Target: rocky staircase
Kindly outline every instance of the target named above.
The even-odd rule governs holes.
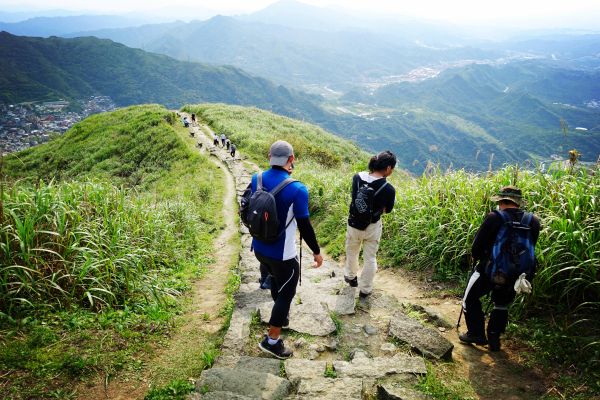
[[[242,248],[238,271],[241,281],[240,289],[234,297],[235,305],[229,329],[224,339],[220,357],[212,368],[205,370],[196,383],[196,390],[190,398],[211,400],[220,399],[422,399],[427,398],[413,389],[419,378],[427,373],[425,358],[437,359],[450,358],[453,346],[442,334],[450,326],[436,315],[416,306],[400,303],[393,297],[375,291],[367,301],[358,300],[358,292],[343,281],[343,271],[334,261],[326,259],[321,268],[314,270],[308,248],[302,261],[302,281],[290,311],[290,327],[282,335],[286,345],[294,350],[294,357],[284,361],[273,359],[260,352],[257,345],[264,335],[271,311],[272,301],[268,290],[261,290],[258,283],[259,273],[258,262],[250,251],[251,236],[242,226]],[[197,127],[192,127],[202,149],[221,159],[228,167],[235,179],[238,196],[242,194],[257,167],[237,156],[233,158],[222,148],[213,146],[212,141]],[[210,128],[202,127],[203,132],[211,133]]]

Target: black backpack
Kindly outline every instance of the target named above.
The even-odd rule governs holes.
[[[489,262],[486,268],[486,274],[492,283],[499,286],[512,285],[522,273],[526,274],[528,280],[531,280],[535,271],[536,261],[534,250],[534,245],[531,239],[531,229],[530,227],[533,215],[530,213],[525,212],[520,221],[513,221],[508,213],[500,210],[495,211],[503,220],[503,224],[496,237],[492,250],[492,254]]]
[[[350,226],[360,230],[365,230],[371,222],[375,214],[373,207],[373,203],[374,199],[383,189],[387,185],[387,181],[382,184],[380,188],[376,190],[368,183],[364,181],[356,174],[355,179],[359,179],[357,183],[358,187],[355,197],[350,206],[350,213],[349,222]]]
[[[257,175],[257,189],[253,194],[251,191],[251,184],[246,190],[242,196],[240,204],[240,218],[242,222],[249,230],[252,237],[261,241],[269,243],[277,241],[283,232],[280,232],[280,222],[278,218],[275,196],[288,185],[297,181],[291,178],[286,179],[270,191],[263,190],[262,181],[262,172]],[[293,217],[286,227],[292,222]]]

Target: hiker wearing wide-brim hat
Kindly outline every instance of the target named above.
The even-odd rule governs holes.
[[[477,262],[476,267],[470,278],[464,295],[462,304],[468,331],[458,336],[461,342],[480,345],[488,344],[491,351],[500,351],[500,335],[504,332],[508,322],[508,308],[519,290],[526,292],[531,289],[530,283],[535,273],[535,261],[534,248],[539,236],[540,223],[537,217],[521,209],[525,204],[521,190],[514,186],[505,186],[496,194],[489,198],[498,203],[498,209],[487,214],[476,235],[472,245],[472,256]],[[490,293],[494,307],[490,315],[486,332],[485,325],[485,318],[480,299]]]
[[[525,205],[525,201],[523,199],[521,190],[514,186],[506,186],[501,189],[500,192],[495,195],[491,196],[491,200],[495,202],[507,201],[515,203],[518,207],[522,207]]]

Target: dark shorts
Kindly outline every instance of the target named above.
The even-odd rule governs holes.
[[[272,277],[271,284],[271,293],[274,303],[269,324],[275,327],[283,327],[287,321],[291,303],[295,295],[299,277],[299,261],[295,258],[285,261],[277,260],[263,256],[255,252],[256,257]]]

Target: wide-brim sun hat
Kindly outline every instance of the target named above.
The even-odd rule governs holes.
[[[506,186],[501,189],[500,192],[490,198],[492,201],[497,202],[504,200],[513,202],[520,207],[524,205],[525,203],[524,199],[522,198],[522,194],[521,190],[514,186]]]

